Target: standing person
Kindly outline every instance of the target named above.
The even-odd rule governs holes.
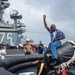
[[[25,44],[24,49],[25,55],[31,54],[32,52],[32,48],[29,41],[26,41],[26,46]]]
[[[6,51],[4,48],[4,47],[1,43],[0,46],[0,60],[5,59]]]
[[[64,33],[56,28],[55,24],[53,24],[49,27],[46,22],[46,15],[43,15],[43,19],[45,28],[47,29],[50,34],[51,40],[51,42],[46,50],[45,49],[44,56],[46,56],[46,55],[50,49],[52,54],[52,59],[56,61],[57,63],[57,54],[56,49],[61,46],[61,41],[59,41],[65,38],[65,37]]]
[[[39,45],[35,44],[35,49],[37,53],[38,47],[38,46]]]
[[[42,54],[44,50],[44,45],[43,47],[42,41],[39,41],[38,49],[38,53],[41,54]]]
[[[33,53],[35,49],[33,44],[31,44],[32,50]]]

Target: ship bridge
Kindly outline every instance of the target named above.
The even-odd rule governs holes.
[[[18,20],[20,20],[22,19],[22,14],[21,16],[17,10],[12,10],[10,15],[10,19],[13,19],[14,21],[14,23],[13,24],[9,24],[9,21],[5,22],[3,19],[4,10],[10,6],[10,2],[9,4],[8,0],[0,0],[0,43],[4,43],[2,44],[6,43],[10,45],[13,44],[15,46],[19,44],[20,43],[21,43],[22,36],[21,38],[23,32],[24,34],[25,31],[25,25],[19,21],[18,23]]]

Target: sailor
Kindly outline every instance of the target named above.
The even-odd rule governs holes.
[[[3,44],[0,44],[0,60],[6,59],[5,58],[6,52],[6,48],[5,50]]]
[[[42,54],[44,50],[44,46],[41,40],[40,39],[38,46],[38,54]]]
[[[46,56],[46,55],[50,50],[52,54],[52,60],[55,60],[51,63],[55,62],[53,63],[57,62],[57,54],[56,49],[61,46],[61,44],[60,40],[64,39],[65,37],[64,33],[56,28],[55,24],[53,24],[49,27],[46,22],[46,15],[43,15],[43,19],[45,28],[47,29],[50,34],[51,40],[51,42],[46,50],[45,49],[44,56]]]
[[[28,40],[27,39],[26,44],[24,47],[24,51],[25,55],[31,54],[32,52],[32,48],[30,44],[30,41]]]

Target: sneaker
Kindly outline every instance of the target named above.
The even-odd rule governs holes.
[[[52,59],[52,61],[48,64],[51,66],[55,66],[57,63],[58,62],[57,59]]]

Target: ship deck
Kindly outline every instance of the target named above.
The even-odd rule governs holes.
[[[24,56],[25,55],[23,50],[19,49],[7,49],[6,52],[6,56],[4,57],[8,58],[7,57],[20,56]],[[33,53],[31,54],[34,55],[39,54],[35,52]]]

